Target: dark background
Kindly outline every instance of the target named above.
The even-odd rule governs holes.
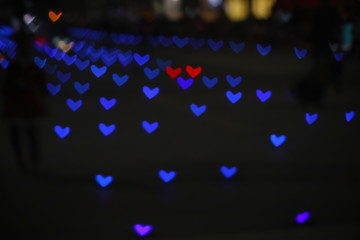
[[[21,19],[23,14],[29,12],[37,17],[40,27],[36,35],[45,38],[50,46],[54,36],[73,38],[69,33],[69,27],[83,27],[107,32],[189,37],[224,40],[224,47],[217,52],[212,51],[207,44],[195,51],[189,44],[181,50],[173,44],[167,48],[161,46],[153,47],[145,40],[137,46],[115,45],[108,37],[95,43],[95,47],[108,46],[151,55],[148,67],[157,68],[156,58],[173,60],[172,66],[183,68],[181,76],[187,79],[185,65],[201,66],[203,70],[189,89],[184,90],[163,71],[152,81],[134,61],[125,68],[118,61],[100,78],[96,78],[88,66],[82,73],[74,66],[69,67],[62,61],[58,62],[58,69],[73,75],[56,96],[48,95],[45,102],[47,115],[35,122],[40,151],[39,167],[35,170],[26,134],[22,132],[26,170],[19,169],[10,139],[11,119],[3,114],[0,134],[0,216],[3,239],[138,239],[133,230],[133,224],[153,225],[150,239],[359,239],[360,208],[359,203],[359,129],[360,78],[359,65],[359,1],[276,1],[269,19],[258,20],[251,14],[243,21],[234,23],[227,18],[222,6],[218,6],[218,18],[210,23],[199,17],[170,21],[164,15],[156,14],[151,1],[60,1],[23,3],[4,1],[1,10],[2,24],[9,24],[12,16]],[[344,60],[336,63],[328,43],[342,44],[345,24],[353,24],[351,49],[344,51]],[[94,179],[95,174],[110,175],[115,178],[107,188],[101,188]],[[158,175],[160,169],[177,171],[177,176],[169,183],[162,182]],[[219,171],[222,165],[238,167],[235,177],[226,180]],[[143,120],[159,122],[159,129],[148,135],[140,125]],[[116,106],[106,112],[99,102],[99,97],[117,98]],[[100,122],[116,125],[116,130],[107,138],[97,128]],[[112,73],[129,74],[129,81],[119,88],[112,80]],[[151,101],[142,92],[143,85],[160,88],[160,93]],[[55,125],[71,126],[71,133],[61,140],[53,130]],[[66,104],[66,98],[83,99],[83,106],[73,113]],[[206,112],[198,118],[188,109],[191,103],[208,106]],[[276,149],[270,141],[270,134],[287,135],[287,141]],[[63,10],[63,15],[57,23],[51,23],[47,17],[48,9]],[[273,96],[262,104],[255,95],[256,89],[271,90]],[[309,222],[299,226],[294,220],[297,214],[306,211],[312,213]],[[228,40],[247,43],[245,49],[237,54],[230,49]],[[225,96],[227,90],[244,94],[239,102],[231,104]],[[202,82],[202,76],[218,77],[219,83],[209,90]],[[263,58],[256,49],[256,43],[273,46],[271,53]],[[226,74],[243,77],[242,82],[233,89],[226,81]],[[73,87],[74,81],[90,84],[90,89],[82,96]],[[183,1],[182,10],[188,8],[201,9],[201,1]],[[319,119],[312,125],[307,125],[304,113],[318,113]],[[307,56],[301,60],[296,57],[293,47],[309,49]],[[277,17],[280,11],[293,14],[291,20],[282,23]],[[349,123],[345,121],[345,112],[355,111],[355,118]],[[46,74],[47,83],[60,84],[56,76]],[[0,67],[1,82],[6,83],[6,70]],[[39,56],[43,59],[45,55],[35,51],[32,56]],[[57,60],[48,58],[47,64],[55,64]],[[100,67],[104,65],[101,59],[94,64]],[[14,40],[20,41],[15,33]]]

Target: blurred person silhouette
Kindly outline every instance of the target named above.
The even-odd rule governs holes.
[[[39,138],[38,131],[39,120],[45,117],[46,113],[44,104],[46,95],[46,83],[45,76],[41,70],[34,64],[34,59],[31,55],[32,36],[22,32],[17,37],[18,46],[16,56],[9,65],[5,73],[3,92],[4,114],[5,122],[9,127],[9,136],[10,142],[16,157],[17,163],[21,171],[26,171],[25,162],[25,147],[22,143],[24,138],[30,149],[30,157],[32,161],[33,172],[37,174],[40,160]]]
[[[330,1],[324,0],[322,7],[314,9],[311,15],[312,18],[310,30],[308,33],[308,39],[311,45],[311,51],[313,60],[313,64],[306,78],[300,81],[293,90],[294,95],[297,97],[301,104],[322,107],[323,103],[323,99],[328,89],[331,85],[334,87],[336,95],[340,93],[342,85],[342,76],[344,60],[336,61],[336,60],[329,44],[341,42],[342,33],[341,31],[342,27],[341,20],[336,7],[330,5]]]

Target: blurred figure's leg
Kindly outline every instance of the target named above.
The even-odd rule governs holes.
[[[21,128],[20,124],[14,121],[11,121],[10,124],[10,140],[12,147],[13,150],[15,154],[16,160],[18,165],[21,170],[25,170],[25,167],[23,157],[23,152],[21,146],[21,135],[20,137],[21,132]]]
[[[32,158],[32,163],[34,170],[37,170],[39,166],[39,148],[38,129],[34,122],[29,122],[26,127],[28,141],[29,141],[30,150],[31,160]]]

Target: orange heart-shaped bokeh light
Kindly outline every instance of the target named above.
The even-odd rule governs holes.
[[[62,14],[61,10],[57,15],[54,11],[50,10],[49,13],[49,17],[52,22],[56,22],[60,17]]]

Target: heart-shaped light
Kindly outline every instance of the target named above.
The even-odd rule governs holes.
[[[186,65],[186,70],[191,77],[194,78],[200,74],[202,70],[202,68],[200,67],[195,68],[195,69],[188,65],[187,67]]]
[[[72,111],[76,111],[78,109],[82,106],[82,100],[74,101],[73,100],[69,98],[69,99],[66,100],[67,104]]]
[[[208,44],[213,51],[217,51],[222,47],[224,42],[221,40],[217,42],[211,39],[208,39]]]
[[[23,17],[23,20],[27,26],[28,25],[31,24],[35,18],[36,17],[29,14],[25,14]]]
[[[203,114],[206,110],[207,109],[206,105],[203,105],[199,107],[195,104],[191,104],[190,107],[191,111],[198,117]]]
[[[98,183],[101,187],[105,187],[109,185],[112,182],[113,178],[114,177],[110,176],[105,177],[99,174],[98,173],[95,178]]]
[[[62,14],[61,10],[60,12],[56,14],[54,11],[50,10],[49,13],[49,17],[52,22],[56,22],[60,17]]]
[[[315,114],[312,114],[306,113],[305,117],[307,122],[308,122],[309,125],[313,124],[316,120],[317,120],[318,116],[315,112]]]
[[[60,84],[56,85],[54,85],[51,83],[47,83],[47,88],[50,93],[54,96],[55,95],[61,90],[61,86]]]
[[[223,165],[220,169],[222,173],[226,178],[230,178],[237,172],[237,168],[235,167],[227,168],[229,167],[224,166]]]
[[[113,107],[116,103],[116,99],[115,98],[108,100],[106,98],[102,97],[101,96],[100,101],[101,105],[107,110],[108,110]]]
[[[70,127],[67,127],[63,128],[60,126],[56,125],[54,128],[55,133],[61,138],[65,138],[70,132]]]
[[[72,41],[68,43],[67,43],[63,40],[58,41],[58,44],[57,44],[59,48],[60,49],[64,52],[66,53],[66,52],[70,51],[73,46],[74,43]]]
[[[177,80],[178,84],[182,87],[181,88],[185,90],[190,87],[193,83],[193,79],[191,78],[190,78],[186,80],[181,77],[178,77]]]
[[[156,96],[159,92],[159,88],[157,87],[152,89],[146,86],[144,86],[143,89],[144,94],[150,99],[151,99]]]
[[[355,113],[353,111],[351,112],[347,112],[345,113],[346,121],[349,122],[353,119]]]
[[[175,77],[179,76],[182,71],[183,70],[179,67],[175,69],[171,68],[173,67],[167,66],[166,69],[166,71],[170,77],[174,79]]]
[[[128,81],[128,77],[129,79],[128,75],[120,76],[118,74],[114,73],[112,77],[114,82],[120,87],[121,86]]]
[[[270,137],[271,142],[272,142],[275,147],[278,147],[284,143],[286,139],[286,136],[284,135],[282,135],[278,137],[277,135],[273,134]]]
[[[160,71],[161,70],[157,68],[153,70],[149,69],[151,68],[145,67],[144,70],[145,75],[151,80],[152,80],[159,75]]]
[[[108,126],[103,123],[100,123],[99,126],[99,130],[106,136],[110,135],[115,129],[115,124],[112,124]]]
[[[203,83],[209,88],[210,88],[214,87],[217,83],[218,82],[218,78],[214,77],[216,78],[210,79],[209,77],[205,76],[203,76],[202,79]]]
[[[299,214],[296,216],[296,219],[297,223],[302,224],[306,222],[310,217],[310,213],[308,212],[304,212]]]
[[[169,182],[176,176],[176,172],[174,171],[167,172],[163,170],[160,170],[159,172],[159,176],[165,183]]]
[[[295,46],[294,51],[295,49],[295,53],[299,59],[301,59],[305,57],[307,53],[307,50],[306,49],[300,50],[298,50]]]
[[[90,85],[91,84],[87,83],[83,84],[83,85],[76,81],[74,83],[74,88],[79,92],[77,93],[82,94],[84,93],[89,89]]]
[[[234,93],[230,91],[227,91],[226,94],[227,97],[232,104],[236,103],[237,101],[241,99],[242,95],[242,93],[240,92]]]
[[[136,231],[138,235],[143,236],[147,235],[152,229],[152,226],[148,225],[144,226],[139,224],[135,224],[137,225],[134,225],[134,230]]]
[[[91,70],[96,77],[98,78],[102,76],[107,71],[107,67],[105,66],[104,66],[100,68],[99,68],[95,65],[91,65]]]
[[[269,54],[272,48],[270,45],[269,45],[265,47],[264,48],[261,44],[257,44],[257,48],[259,52],[262,56],[265,56]]]
[[[261,102],[264,102],[268,100],[271,96],[271,91],[263,92],[262,92],[259,88],[256,92],[257,97],[259,98]]]
[[[152,133],[158,128],[159,124],[158,122],[149,123],[148,121],[143,121],[142,124],[143,127],[146,132],[150,134]]]
[[[137,63],[141,66],[145,64],[145,63],[149,61],[150,57],[150,55],[149,54],[142,56],[140,54],[136,53],[134,53],[134,58]]]
[[[231,85],[229,86],[235,87],[242,81],[242,77],[241,76],[235,77],[230,76],[232,75],[227,75],[226,78],[227,82]]]

